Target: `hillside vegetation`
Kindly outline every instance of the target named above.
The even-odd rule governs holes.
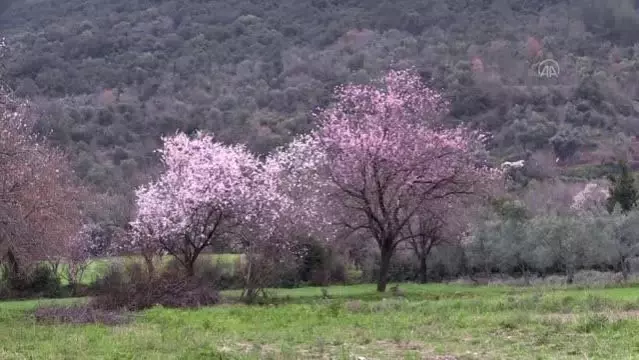
[[[562,175],[566,178],[593,178],[606,175],[614,159],[633,160],[638,124],[639,17],[634,0],[595,1],[529,0],[407,0],[370,2],[359,0],[258,1],[94,0],[26,0],[1,2],[0,30],[12,50],[3,62],[3,78],[18,96],[32,99],[41,115],[35,129],[69,152],[75,173],[102,193],[93,221],[122,228],[130,219],[133,187],[145,182],[159,170],[156,150],[160,145],[160,136],[180,130],[190,133],[198,129],[213,131],[220,141],[247,143],[251,149],[263,154],[313,127],[313,112],[329,103],[334,86],[350,82],[365,83],[389,68],[416,67],[429,85],[444,92],[452,105],[446,120],[449,125],[463,123],[492,132],[491,149],[496,160],[529,159],[524,176],[541,179]],[[545,59],[555,59],[560,66],[559,78],[539,78],[536,64]]]
[[[245,142],[261,153],[310,128],[312,110],[327,103],[333,86],[346,82],[365,82],[389,67],[417,66],[431,86],[444,89],[453,102],[449,122],[466,122],[493,132],[495,153],[514,157],[550,146],[562,159],[599,145],[620,150],[611,140],[626,145],[638,131],[637,74],[639,17],[631,0],[569,2],[556,0],[432,1],[403,0],[378,2],[313,0],[309,1],[166,1],[31,0],[15,2],[2,16],[2,30],[13,49],[6,68],[7,80],[21,96],[33,98],[44,107],[40,130],[74,153],[76,170],[82,177],[105,189],[125,193],[141,171],[155,164],[152,150],[158,147],[159,135],[181,130],[209,129],[225,140]],[[539,79],[533,65],[544,58],[556,59],[562,68],[559,79]],[[481,58],[481,65],[473,71],[473,58]]]

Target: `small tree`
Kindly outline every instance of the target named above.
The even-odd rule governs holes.
[[[419,283],[427,283],[427,274],[428,270],[427,263],[427,259],[430,253],[433,248],[446,240],[443,233],[443,229],[445,225],[445,219],[437,215],[431,216],[416,216],[408,228],[408,232],[410,235],[409,246],[417,257],[419,264]]]
[[[251,175],[250,183],[251,195],[242,208],[242,218],[237,230],[233,233],[234,237],[233,246],[244,254],[246,261],[242,298],[248,302],[253,302],[260,293],[265,295],[264,289],[274,281],[285,262],[292,260],[290,251],[296,220],[295,207],[288,197],[282,192],[280,179],[283,169],[282,165],[275,157],[271,157]]]
[[[634,177],[630,169],[625,161],[619,161],[620,175],[616,177],[610,174],[609,179],[612,183],[609,189],[610,195],[607,202],[607,208],[610,214],[612,213],[616,204],[619,204],[623,213],[626,213],[637,206],[637,202],[639,199],[639,192],[636,187]]]
[[[65,258],[66,262],[65,271],[62,273],[64,278],[67,280],[74,294],[76,294],[78,285],[81,284],[83,277],[93,258],[93,254],[96,254],[93,235],[96,230],[96,224],[85,224],[78,233],[68,239],[65,249],[66,254]]]
[[[459,243],[460,238],[466,227],[460,209],[455,207],[450,204],[440,204],[446,206],[437,206],[429,203],[429,208],[417,213],[410,221],[406,229],[408,239],[408,245],[418,259],[419,265],[418,279],[420,283],[426,283],[428,275],[428,258],[432,250],[439,245]]]
[[[591,182],[585,185],[584,189],[578,193],[573,198],[573,202],[570,207],[574,211],[582,212],[587,211],[595,211],[599,208],[603,208],[603,205],[610,206],[609,192],[607,192],[605,188]]]
[[[482,271],[488,276],[493,269],[509,273],[518,272],[522,274],[527,282],[530,268],[534,260],[533,254],[534,244],[526,234],[526,226],[530,215],[524,205],[519,201],[502,198],[492,200],[492,209],[485,209],[478,223],[473,231],[473,235],[465,243],[466,254],[471,265],[478,270]]]
[[[625,214],[614,214],[611,217],[613,227],[611,235],[608,239],[613,240],[607,244],[614,253],[615,259],[621,269],[624,280],[627,280],[630,270],[629,260],[639,255],[639,211],[631,211]]]
[[[152,222],[139,219],[135,226],[130,226],[127,233],[116,241],[115,247],[117,252],[136,252],[140,254],[144,260],[147,272],[150,278],[155,275],[155,261],[157,257],[161,252],[161,246],[158,246],[157,240],[152,226]]]
[[[551,214],[543,216],[538,216],[530,220],[527,225],[527,236],[529,240],[535,242],[535,250],[536,262],[539,267],[547,267],[560,266],[566,274],[568,284],[572,283],[577,269],[585,265],[593,258],[592,253],[597,250],[596,237],[597,233],[593,227],[592,217],[582,215],[578,217],[565,215],[559,216]]]

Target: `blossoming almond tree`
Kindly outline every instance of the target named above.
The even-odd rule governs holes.
[[[500,177],[501,173],[478,164],[478,155],[483,147],[481,134],[462,128],[446,129],[437,125],[439,117],[447,110],[447,102],[437,93],[421,84],[419,76],[410,71],[390,71],[377,85],[347,85],[338,89],[335,104],[318,114],[318,128],[310,137],[320,146],[314,161],[323,162],[327,182],[321,187],[330,189],[331,199],[343,210],[342,225],[354,231],[364,231],[377,241],[381,254],[380,274],[377,289],[385,292],[391,257],[399,244],[420,234],[405,235],[411,219],[430,202],[478,194],[489,183]]]
[[[268,156],[265,163],[265,168],[270,178],[274,180],[274,191],[281,197],[286,200],[287,206],[280,209],[280,215],[286,224],[286,231],[301,236],[318,238],[327,241],[334,239],[337,233],[336,221],[337,209],[331,202],[330,191],[330,185],[325,179],[327,161],[327,157],[320,144],[314,136],[304,135],[295,139],[285,147],[277,149]]]
[[[80,205],[85,198],[86,190],[79,186],[64,153],[52,147],[44,140],[33,135],[32,131],[35,118],[32,113],[30,104],[13,98],[9,92],[0,86],[0,263],[6,255],[9,268],[14,275],[24,270],[24,265],[33,264],[45,260],[57,259],[64,256],[65,242],[80,226],[81,216]]]
[[[189,276],[194,275],[194,266],[198,257],[204,250],[217,242],[227,241],[231,233],[236,230],[249,215],[250,201],[253,195],[253,183],[260,172],[261,164],[243,145],[228,146],[214,141],[212,135],[200,133],[193,139],[181,133],[174,136],[163,139],[164,145],[160,151],[166,170],[158,180],[137,190],[137,215],[131,226],[136,236],[131,237],[132,247],[148,249],[155,247],[159,251],[174,256],[184,267]]]

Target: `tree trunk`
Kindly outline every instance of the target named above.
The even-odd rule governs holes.
[[[523,279],[526,286],[530,285],[530,280],[528,268],[525,262],[521,260],[522,259],[518,257],[517,259],[518,265],[519,263],[518,267],[521,273],[521,275]]]
[[[245,299],[248,303],[252,303],[254,299],[254,293],[252,285],[252,270],[253,260],[247,253],[247,260],[248,262],[246,272],[244,287],[241,298]]]
[[[381,254],[381,260],[379,276],[377,287],[377,292],[385,292],[388,281],[388,272],[390,268],[390,263],[392,252],[386,249],[382,249]]]
[[[624,282],[628,280],[629,272],[629,268],[627,260],[624,258],[622,258],[621,263],[621,270]]]
[[[17,259],[11,250],[8,250],[7,254],[7,258],[9,263],[9,270],[10,274],[14,276],[18,275],[20,270],[19,265]]]
[[[186,263],[186,267],[187,275],[190,279],[191,278],[195,276],[195,260],[187,260]]]
[[[574,271],[572,269],[568,269],[567,272],[567,284],[573,284],[574,278]]]
[[[153,277],[155,273],[155,268],[153,262],[153,256],[145,255],[144,254],[144,259],[147,269],[147,271],[150,277]]]
[[[419,274],[419,282],[423,284],[427,283],[427,259],[425,255],[421,255],[419,261],[420,259]]]

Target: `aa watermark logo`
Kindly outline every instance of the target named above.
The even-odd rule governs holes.
[[[554,60],[550,59],[546,59],[537,64],[537,75],[542,78],[558,78],[560,73],[560,68],[558,62]]]

